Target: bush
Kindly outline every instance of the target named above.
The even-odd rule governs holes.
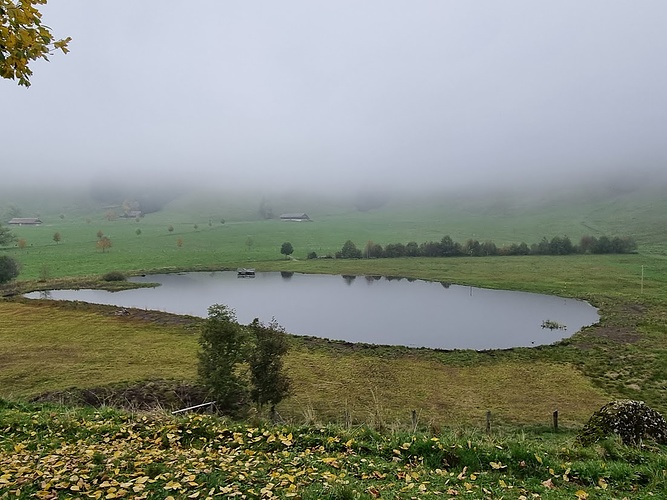
[[[667,422],[661,414],[647,406],[644,402],[629,400],[618,400],[609,403],[593,414],[584,428],[578,435],[579,442],[585,445],[589,445],[614,434],[619,436],[625,445],[640,445],[644,439],[652,440],[659,444],[667,444]]]
[[[318,257],[316,252],[312,251],[307,254],[307,259],[311,260],[313,259],[317,259]]]
[[[8,256],[0,256],[0,284],[8,282],[16,278],[19,274],[20,267],[18,262],[14,259]]]
[[[118,271],[112,271],[103,275],[102,278],[103,281],[111,282],[118,281],[126,281],[126,277],[122,272]]]

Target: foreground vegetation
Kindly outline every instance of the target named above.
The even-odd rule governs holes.
[[[209,416],[172,417],[161,414],[128,414],[109,409],[97,410],[14,404],[0,401],[0,415],[3,427],[0,442],[0,496],[10,498],[216,498],[291,498],[315,499],[380,498],[568,498],[660,498],[667,494],[667,460],[664,447],[628,448],[613,438],[588,449],[577,445],[572,432],[554,433],[537,429],[516,432],[496,430],[488,435],[468,430],[450,430],[433,435],[420,432],[379,433],[365,426],[344,429],[333,426],[270,426],[260,422],[240,424]]]
[[[603,203],[590,204],[585,216],[574,215],[583,207],[569,204],[556,213],[534,211],[520,217],[466,216],[466,209],[453,213],[396,207],[372,213],[353,213],[320,206],[313,223],[295,224],[230,215],[229,210],[185,210],[178,203],[138,220],[108,220],[99,212],[43,213],[44,225],[15,229],[26,244],[0,250],[24,264],[18,281],[2,287],[7,296],[30,290],[100,286],[122,290],[128,283],[101,277],[156,271],[207,270],[252,266],[259,270],[407,277],[468,285],[545,293],[587,300],[600,309],[601,322],[553,346],[492,351],[444,351],[353,344],[292,336],[284,362],[294,390],[276,406],[282,426],[263,425],[262,414],[242,424],[200,416],[177,418],[154,413],[125,414],[110,410],[79,410],[19,403],[49,394],[55,401],[79,390],[97,388],[100,395],[147,382],[195,384],[200,319],[136,310],[119,312],[113,307],[7,298],[0,301],[0,433],[0,495],[61,496],[173,498],[242,495],[249,497],[294,496],[305,498],[393,498],[464,495],[473,498],[645,498],[665,496],[666,466],[658,448],[630,449],[611,439],[589,449],[577,446],[573,435],[595,410],[613,398],[641,399],[663,413],[667,412],[667,264],[658,215],[629,226],[618,223],[628,212],[638,220],[639,208],[630,210]],[[363,245],[369,239],[385,246],[398,240],[437,241],[446,233],[460,239],[488,238],[505,245],[561,234],[577,238],[593,229],[599,234],[630,235],[640,243],[638,255],[519,256],[342,260],[305,258],[308,253],[328,254],[350,236]],[[552,411],[559,409],[562,433],[549,432]],[[164,404],[169,410],[186,405],[177,396]],[[100,249],[96,232],[109,237],[111,247]],[[293,243],[294,253],[286,259],[280,244]],[[491,435],[484,434],[487,412],[491,414]],[[141,407],[141,393],[125,406]]]

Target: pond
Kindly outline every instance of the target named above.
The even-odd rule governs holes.
[[[248,324],[256,317],[267,324],[273,318],[290,333],[352,342],[446,349],[492,349],[551,344],[573,334],[583,327],[598,322],[597,310],[586,302],[532,293],[485,289],[390,277],[315,275],[279,272],[257,273],[254,278],[238,278],[236,272],[188,273],[155,275],[133,278],[135,282],[158,283],[162,286],[115,292],[96,290],[59,290],[30,293],[27,297],[80,301],[170,312],[205,317],[210,304],[224,304],[235,310],[239,323]],[[544,321],[565,326],[567,330],[543,328]]]

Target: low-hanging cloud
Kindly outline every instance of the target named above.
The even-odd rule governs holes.
[[[663,137],[667,122],[667,81],[663,58],[667,52],[666,5],[663,1],[624,2],[592,1],[533,2],[526,0],[460,2],[443,0],[408,2],[393,0],[313,2],[307,0],[204,2],[193,4],[162,0],[98,2],[52,2],[44,8],[44,19],[57,36],[73,36],[70,55],[53,55],[51,63],[35,63],[31,89],[2,80],[3,116],[0,126],[3,171],[21,172],[14,179],[78,182],[105,175],[144,180],[157,178],[224,187],[240,183],[268,186],[377,186],[410,188],[485,185],[536,184],[606,175],[611,172],[656,171],[664,168],[667,152]]]

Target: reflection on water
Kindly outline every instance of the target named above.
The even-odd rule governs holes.
[[[537,294],[484,289],[395,277],[368,276],[358,279],[354,276],[307,275],[289,272],[259,273],[251,280],[238,280],[236,271],[210,273],[185,273],[136,277],[133,281],[162,284],[154,288],[144,288],[112,293],[99,290],[61,290],[28,294],[29,298],[50,298],[60,300],[75,300],[146,309],[153,309],[205,317],[210,304],[221,303],[233,308],[240,322],[249,324],[255,317],[266,323],[274,317],[290,333],[356,342],[450,349],[460,348],[489,349],[550,344],[598,320],[597,310],[585,302]],[[543,329],[542,324],[547,320],[566,325],[568,331]]]

